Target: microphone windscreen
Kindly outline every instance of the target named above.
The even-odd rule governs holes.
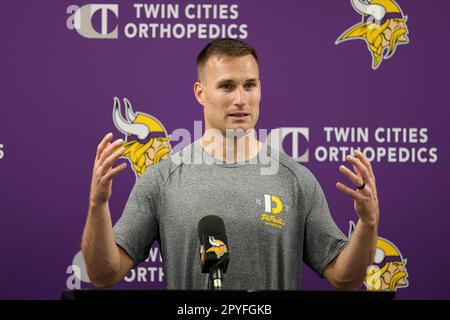
[[[201,264],[202,273],[210,273],[219,266],[223,273],[226,273],[229,261],[229,255],[228,244],[224,222],[220,217],[213,215],[202,217],[198,224],[198,234],[200,242],[200,249],[199,256]]]
[[[227,244],[227,239],[225,227],[223,220],[219,217],[214,215],[204,216],[199,222],[198,225],[198,234],[200,241],[206,237],[211,236],[215,236],[226,244]]]

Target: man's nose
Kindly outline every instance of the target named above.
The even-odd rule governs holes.
[[[242,87],[238,87],[235,94],[234,105],[241,107],[245,105],[246,103],[246,99],[245,92]]]

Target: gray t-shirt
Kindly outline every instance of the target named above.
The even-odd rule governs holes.
[[[136,181],[122,215],[113,228],[116,243],[126,251],[136,265],[147,258],[151,247],[155,239],[160,243],[165,281],[168,289],[207,289],[208,275],[201,273],[199,254],[199,242],[197,230],[199,220],[206,215],[217,215],[223,219],[226,229],[230,259],[229,265],[223,281],[223,289],[250,290],[275,290],[300,289],[302,260],[322,278],[324,269],[342,250],[348,241],[332,219],[322,189],[310,171],[283,153],[264,144],[257,156],[249,161],[231,164],[215,160],[205,151],[198,140],[170,158],[152,166]],[[277,173],[272,175],[262,174],[263,156],[279,164]]]

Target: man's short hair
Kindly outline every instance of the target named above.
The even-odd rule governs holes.
[[[214,40],[207,44],[202,50],[197,57],[197,77],[198,81],[203,80],[204,76],[204,69],[205,65],[209,58],[213,56],[240,57],[247,55],[252,55],[258,64],[258,58],[255,49],[248,44],[240,40],[228,38]]]

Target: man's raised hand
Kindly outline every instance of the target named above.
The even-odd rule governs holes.
[[[112,179],[121,172],[126,169],[127,163],[125,162],[113,168],[112,166],[120,156],[124,153],[125,149],[122,147],[123,139],[118,139],[111,143],[113,135],[112,133],[108,133],[103,139],[98,146],[94,164],[90,194],[90,206],[100,206],[107,203],[112,193]]]

